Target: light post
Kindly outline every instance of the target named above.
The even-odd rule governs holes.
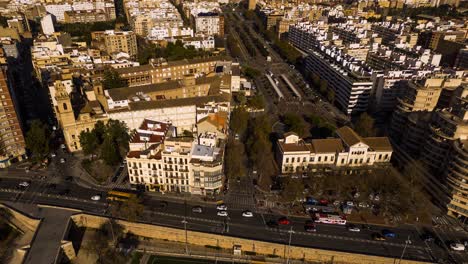
[[[406,241],[405,240],[405,245],[403,249],[402,253],[399,260],[399,263],[401,263],[403,257],[405,252],[408,245],[409,244],[411,243],[410,237],[409,235]]]
[[[187,205],[186,198],[184,200],[184,218],[182,222],[184,224],[185,238],[185,252],[188,256],[189,253],[188,248],[188,240],[187,223],[188,223],[186,219],[187,214],[186,209]]]
[[[290,249],[292,237],[293,232],[294,233],[292,225],[289,231],[288,230],[289,236],[288,249],[288,253],[287,257],[286,264],[289,264],[290,253]]]

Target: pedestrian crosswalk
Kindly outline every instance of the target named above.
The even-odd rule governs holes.
[[[454,231],[458,231],[462,229],[461,224],[457,222],[457,220],[453,218],[449,217],[451,216],[441,215],[443,216],[432,216],[432,223],[434,227],[441,229]]]

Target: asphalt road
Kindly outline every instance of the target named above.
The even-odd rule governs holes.
[[[228,209],[229,218],[216,216],[217,211],[214,205],[202,205],[203,213],[192,213],[191,208],[197,205],[191,202],[163,200],[145,196],[143,202],[146,207],[143,217],[143,221],[178,228],[183,228],[182,220],[186,219],[188,229],[193,230],[273,242],[288,244],[290,231],[292,226],[291,245],[301,246],[391,257],[399,259],[404,251],[404,259],[411,259],[433,261],[442,258],[448,258],[446,250],[434,244],[426,245],[419,237],[419,232],[411,226],[390,229],[397,234],[396,238],[385,241],[374,241],[371,237],[372,232],[381,232],[382,227],[373,226],[371,230],[363,230],[357,233],[348,231],[342,226],[318,224],[316,233],[308,233],[304,231],[305,218],[290,217],[292,224],[288,226],[279,226],[279,228],[270,228],[265,224],[270,220],[276,220],[282,216],[278,215],[254,213],[254,217],[250,218],[241,217],[243,209]],[[96,214],[106,214],[107,203],[105,202],[106,192],[84,188],[70,182],[53,185],[42,180],[32,180],[28,188],[17,188],[22,179],[1,179],[0,184],[0,201],[55,205],[73,208]],[[451,251],[450,256],[454,263],[460,263],[467,257],[466,253],[459,253]],[[99,193],[102,197],[101,201],[92,201],[90,197]],[[444,240],[454,239],[454,235],[442,233]],[[409,235],[413,242],[405,248],[405,241]]]

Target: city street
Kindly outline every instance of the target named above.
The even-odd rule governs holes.
[[[344,226],[317,224],[317,233],[308,233],[304,231],[304,223],[308,218],[290,217],[291,225],[272,228],[267,226],[268,221],[280,219],[281,215],[256,213],[246,202],[246,207],[242,209],[242,203],[234,203],[234,209],[228,207],[229,216],[225,218],[216,215],[217,210],[215,204],[207,204],[195,203],[190,200],[184,201],[163,200],[168,205],[162,208],[160,206],[162,199],[145,196],[144,203],[146,208],[142,221],[178,228],[183,228],[182,220],[186,219],[188,229],[200,231],[281,243],[288,244],[289,232],[292,228],[291,244],[293,245],[327,249],[400,258],[405,247],[405,242],[409,236],[411,242],[404,251],[404,258],[423,260],[429,261],[447,257],[446,251],[433,243],[427,244],[422,241],[417,229],[413,226],[406,226],[395,228],[389,228],[397,234],[396,238],[380,241],[374,241],[371,237],[372,233],[381,231],[385,227],[372,226],[370,230],[364,230],[358,233],[347,231]],[[73,208],[96,214],[107,214],[106,191],[83,188],[73,183],[51,184],[43,180],[33,180],[27,188],[22,189],[17,186],[23,180],[13,179],[1,179],[0,184],[0,200],[12,202],[53,205]],[[465,238],[461,233],[440,232],[436,232],[446,241]],[[456,261],[460,261],[467,257],[466,253],[450,252],[451,257]],[[248,209],[254,211],[254,217],[248,218],[242,216],[242,211]],[[191,208],[198,205],[202,206],[203,213],[192,213]],[[97,194],[101,195],[101,201],[92,201],[90,197]]]

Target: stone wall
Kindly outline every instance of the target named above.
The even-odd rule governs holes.
[[[243,251],[253,251],[259,254],[266,255],[271,254],[283,256],[285,248],[285,244],[280,244],[260,241],[199,232],[192,231],[188,231],[188,243],[201,246],[218,246],[223,248],[232,249],[234,245],[240,245]],[[331,261],[335,263],[377,264],[382,263],[396,263],[398,260],[390,258],[349,253],[327,250],[308,248],[296,246],[290,246],[290,258],[303,259],[310,261],[324,262]],[[125,232],[130,232],[139,236],[185,243],[185,233],[183,229],[179,229],[153,225],[117,220],[116,222],[122,226]],[[107,218],[98,216],[83,214],[72,215],[72,219],[77,226],[82,226],[92,228],[98,228],[107,222]],[[402,260],[401,263],[411,264],[414,263],[426,263],[416,261]]]

